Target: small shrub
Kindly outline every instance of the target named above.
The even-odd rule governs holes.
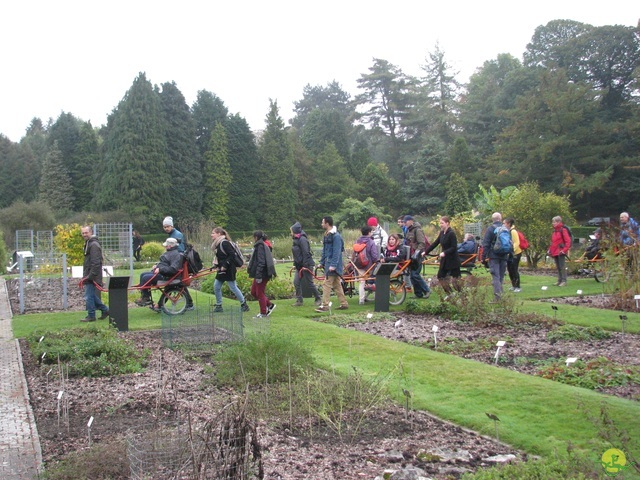
[[[84,240],[81,234],[81,226],[75,223],[73,224],[59,225],[55,226],[53,242],[56,249],[61,252],[66,253],[67,257],[67,264],[72,266],[77,265],[82,265],[84,258]]]
[[[157,262],[162,254],[165,252],[165,248],[163,247],[161,243],[148,241],[142,247],[140,256],[142,261]]]
[[[317,319],[319,322],[331,324],[338,326],[344,326],[357,323],[368,323],[388,321],[393,322],[397,321],[396,317],[389,313],[383,312],[372,313],[371,319],[368,316],[370,312],[362,312],[357,314],[341,314],[328,316],[324,315]]]
[[[447,337],[438,341],[437,347],[437,351],[461,356],[483,352],[491,352],[495,351],[495,345],[499,340],[512,341],[512,339],[508,337],[490,337],[482,338],[470,341],[459,338]],[[420,346],[432,349],[436,349],[433,341],[420,343]]]
[[[217,358],[217,382],[223,385],[230,385],[242,388],[248,385],[264,385],[266,380],[269,384],[288,381],[290,373],[295,378],[301,371],[316,367],[315,361],[311,354],[311,349],[305,345],[294,341],[289,337],[281,334],[269,333],[270,334],[252,335],[248,336],[242,341],[223,348]]]
[[[604,357],[600,357],[596,359],[585,361],[579,360],[568,367],[560,361],[552,363],[552,364],[539,370],[536,374],[541,377],[570,385],[594,390],[599,388],[603,388],[626,385],[630,383],[636,384],[640,384],[640,366],[626,366],[615,363]]]
[[[124,440],[106,444],[96,444],[89,449],[79,452],[72,452],[61,461],[51,464],[47,463],[47,468],[43,478],[47,480],[69,480],[86,479],[105,480],[119,478],[129,478],[130,471],[125,442]]]
[[[575,455],[568,458],[560,458],[556,457],[550,458],[531,460],[527,462],[510,464],[479,470],[473,474],[465,473],[460,480],[505,480],[522,479],[526,480],[543,479],[553,479],[584,480],[588,478],[599,478],[596,462],[591,461],[583,457],[579,458]]]
[[[562,340],[569,341],[585,341],[605,339],[610,338],[610,333],[597,326],[584,327],[568,324],[566,325],[562,325],[547,333],[547,340],[553,343],[554,342]]]
[[[44,365],[53,365],[59,362],[68,363],[69,375],[76,376],[97,377],[139,372],[143,369],[143,365],[150,352],[146,351],[139,352],[130,344],[118,336],[114,328],[100,329],[94,326],[87,328],[80,328],[67,330],[59,332],[47,332],[37,331],[31,334],[27,339],[32,354]]]

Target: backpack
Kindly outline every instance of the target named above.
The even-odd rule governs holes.
[[[182,254],[187,263],[188,274],[197,274],[203,267],[203,263],[199,254],[193,247],[191,244],[187,244],[185,250]]]
[[[529,242],[521,231],[517,230],[518,237],[519,239],[520,249],[523,250],[527,250],[529,246]]]
[[[233,264],[237,267],[242,267],[244,264],[244,257],[239,247],[235,242],[229,241],[227,240],[231,245],[233,249],[233,256],[231,260]],[[220,244],[222,250],[225,254],[226,256],[226,252],[224,252],[224,248],[222,247],[223,243]]]
[[[493,245],[493,249],[494,253],[501,254],[507,254],[513,252],[513,244],[510,231],[505,227],[501,225],[501,226],[495,228],[495,241]]]
[[[574,238],[573,234],[571,230],[568,226],[564,225],[563,224],[563,229],[566,229],[567,233],[568,232],[570,239],[570,245],[567,247],[571,248],[574,242]]]
[[[357,268],[361,269],[366,268],[371,264],[370,260],[367,255],[366,249],[367,243],[356,243],[353,247],[353,261]]]

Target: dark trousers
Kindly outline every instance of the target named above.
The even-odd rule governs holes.
[[[511,283],[513,288],[520,288],[520,281],[519,268],[520,262],[522,255],[522,253],[519,254],[515,255],[514,254],[511,260],[507,264],[507,269]]]

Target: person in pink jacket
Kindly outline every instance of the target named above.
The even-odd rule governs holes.
[[[569,253],[571,246],[571,236],[568,230],[564,225],[560,216],[557,216],[552,218],[553,232],[551,238],[551,242],[548,253],[554,260],[558,273],[558,280],[554,285],[563,287],[567,285],[566,259]]]

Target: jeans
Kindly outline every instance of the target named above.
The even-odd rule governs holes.
[[[303,302],[302,286],[303,282],[313,293],[315,299],[318,300],[322,297],[321,296],[314,282],[313,283],[312,275],[309,271],[305,269],[306,270],[296,270],[294,277],[293,282],[295,289],[295,294],[297,301],[301,303]]]
[[[410,269],[410,276],[412,287],[414,291],[416,297],[420,298],[430,293],[430,289],[427,283],[424,279],[421,274],[421,268],[416,269]]]
[[[84,284],[84,297],[88,314],[88,317],[95,318],[96,314],[96,308],[105,313],[109,311],[108,307],[102,303],[101,298],[101,292],[96,287],[92,280],[91,282]]]
[[[140,285],[146,285],[148,281],[148,286],[155,285],[160,281],[167,280],[169,279],[161,275],[156,275],[152,272],[143,272],[140,276]],[[191,296],[187,287],[185,286],[183,289],[183,294],[185,298],[187,307],[193,306],[193,301]],[[141,290],[141,294],[143,298],[151,298],[151,288],[145,288]]]
[[[225,281],[215,279],[214,284],[214,291],[217,305],[222,305],[223,296],[222,295],[222,286]],[[232,292],[240,302],[241,304],[245,304],[245,299],[242,293],[238,287],[235,281],[231,281],[227,280],[226,282]]]
[[[490,273],[492,277],[492,283],[494,294],[495,299],[500,299],[502,295],[503,291],[503,283],[506,271],[507,260],[502,258],[489,258],[489,267]]]

